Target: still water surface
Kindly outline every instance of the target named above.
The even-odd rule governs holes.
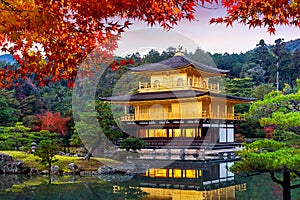
[[[161,169],[150,168],[143,174],[137,176],[123,175],[105,175],[89,177],[75,176],[52,176],[52,183],[48,184],[48,178],[39,176],[34,177],[17,175],[0,175],[0,199],[7,200],[103,200],[121,200],[125,199],[160,200],[229,200],[278,200],[282,198],[280,187],[272,182],[268,175],[264,174],[245,178],[233,174],[226,169],[226,165],[230,165],[233,163],[215,163],[207,165],[202,165],[180,162]],[[292,191],[292,199],[300,199],[300,188]]]

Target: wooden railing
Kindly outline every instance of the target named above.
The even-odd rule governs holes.
[[[213,142],[213,143],[208,140],[206,140],[202,137],[194,137],[187,138],[189,137],[183,138],[185,137],[180,138],[176,138],[158,137],[152,137],[150,138],[142,138],[144,142],[146,142],[147,145],[143,148],[148,148],[153,149],[165,147],[166,148],[200,148],[200,147],[204,148],[219,149],[231,148],[242,145],[240,143],[232,142],[224,144],[222,143],[217,143]]]
[[[134,114],[131,114],[123,116],[121,118],[122,121],[134,121],[135,119],[135,115]]]
[[[245,118],[243,114],[233,114],[215,113],[203,111],[200,115],[200,113],[183,113],[185,114],[179,113],[171,113],[173,112],[166,113],[168,112],[162,113],[144,113],[136,115],[132,114],[129,114],[121,117],[121,120],[124,121],[146,120],[165,120],[184,119],[214,119],[233,120],[245,120]]]
[[[160,90],[174,90],[193,89],[208,90],[213,91],[217,93],[219,92],[219,84],[208,84],[204,82],[193,82],[191,83],[187,81],[183,81],[182,84],[178,84],[177,82],[161,82],[157,83],[143,82],[139,82],[139,91],[142,92],[146,92]]]

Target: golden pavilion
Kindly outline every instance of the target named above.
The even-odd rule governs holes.
[[[230,96],[221,92],[221,80],[228,72],[228,70],[223,70],[194,61],[180,53],[176,53],[173,57],[167,59],[156,63],[147,64],[135,67],[129,69],[131,73],[148,77],[149,82],[139,82],[137,93],[128,95],[116,96],[106,98],[100,97],[101,100],[108,101],[112,104],[122,105],[124,108],[124,116],[120,118],[126,126],[127,134],[131,136],[142,138],[148,143],[147,148],[159,148],[169,145],[170,148],[175,147],[187,147],[198,148],[204,143],[219,145],[227,145],[234,144],[234,123],[242,119],[240,115],[236,114],[234,108],[236,104],[241,104],[248,103],[254,100],[249,98]]]

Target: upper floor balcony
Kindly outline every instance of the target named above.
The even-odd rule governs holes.
[[[160,91],[179,90],[191,90],[189,89],[195,90],[210,91],[215,93],[219,93],[219,84],[206,83],[205,81],[193,81],[181,80],[173,82],[172,81],[168,82],[161,82],[157,80],[158,81],[150,82],[139,82],[139,92],[149,92]]]
[[[180,113],[164,112],[159,113],[148,113],[132,114],[128,114],[124,116],[121,117],[121,121],[139,121],[164,120],[168,120],[189,119],[211,119],[232,120],[245,120],[245,118],[243,114],[236,114],[216,113],[203,111],[201,114],[197,113],[188,113],[184,114]]]

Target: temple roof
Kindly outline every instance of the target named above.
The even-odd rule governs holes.
[[[130,95],[126,95],[109,97],[99,97],[100,100],[115,102],[122,102],[137,101],[158,100],[178,99],[185,98],[190,98],[204,96],[209,95],[207,96],[213,97],[217,97],[229,100],[235,100],[243,102],[243,103],[253,101],[256,99],[254,98],[238,97],[234,96],[230,96],[225,94],[221,94],[209,92],[204,92],[192,90],[180,90],[176,91],[171,91],[155,92],[139,93]]]
[[[209,72],[214,73],[219,73],[223,74],[229,72],[229,70],[224,70],[220,69],[197,62],[190,59],[185,56],[174,56],[172,57],[167,59],[156,63],[147,64],[138,66],[136,67],[130,68],[131,71],[136,72],[140,72],[157,71],[161,71],[174,69],[178,69],[186,67],[190,65],[194,66],[197,69],[201,71]]]

